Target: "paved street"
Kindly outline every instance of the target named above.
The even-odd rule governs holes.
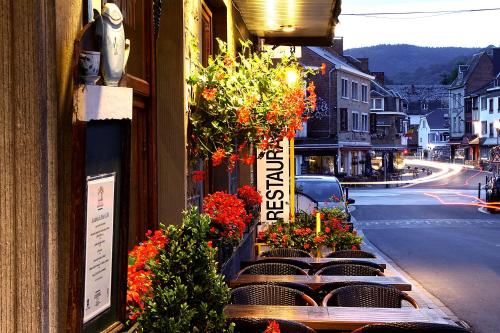
[[[405,188],[375,189],[350,189],[350,197],[356,199],[354,215],[358,228],[362,229],[368,240],[399,265],[404,271],[421,284],[424,288],[437,297],[461,319],[469,323],[479,333],[500,332],[500,263],[500,214],[493,215],[482,212],[475,206],[477,193],[477,181],[484,182],[484,174],[473,170],[465,170],[453,178],[426,184],[421,184]]]

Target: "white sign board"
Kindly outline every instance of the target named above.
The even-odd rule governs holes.
[[[279,149],[275,151],[270,150],[266,152],[263,158],[257,160],[257,187],[263,197],[263,201],[261,207],[261,219],[263,223],[273,223],[280,219],[288,222],[290,213],[289,200],[289,188],[290,184],[289,173],[289,143],[287,139],[283,139],[280,143]]]
[[[113,231],[113,221],[115,178],[115,174],[109,176],[87,180],[86,225],[86,252],[84,306],[84,314],[83,323],[87,322],[110,307],[111,303],[112,271]]]

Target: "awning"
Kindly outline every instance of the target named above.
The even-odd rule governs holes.
[[[300,151],[319,150],[336,150],[339,148],[338,144],[295,144],[294,148],[295,148],[296,151]]]
[[[296,0],[292,1],[286,0],[233,0],[233,2],[239,12],[249,31],[253,35],[265,39],[265,44],[275,45],[320,46],[328,46],[332,45],[335,27],[338,22],[338,18],[341,10],[341,0]]]
[[[480,143],[480,138],[478,137],[474,139],[469,142],[470,145],[479,145]]]

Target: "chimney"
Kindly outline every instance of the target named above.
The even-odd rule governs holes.
[[[361,62],[360,67],[361,71],[366,72],[364,73],[369,73],[369,58],[356,58]]]
[[[385,85],[385,77],[384,72],[371,72],[370,74],[373,76],[375,76],[375,81],[382,85]]]
[[[493,72],[493,76],[496,77],[500,72],[500,48],[493,48],[492,51]]]
[[[343,37],[334,37],[332,48],[334,52],[341,56],[343,56]]]

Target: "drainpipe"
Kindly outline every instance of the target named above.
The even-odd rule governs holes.
[[[332,101],[331,94],[332,96],[331,88],[332,82],[331,78],[332,74],[335,69],[335,64],[332,64],[332,69],[329,71],[328,76],[328,98],[329,116],[328,114],[329,125],[328,127],[329,131],[328,132],[330,137],[331,130],[331,126],[332,106]],[[336,160],[337,168],[337,172],[340,172],[340,165],[339,161],[340,155],[340,149],[337,149],[337,162]],[[337,142],[338,140],[338,125],[337,127]],[[335,110],[336,112],[336,107]]]

